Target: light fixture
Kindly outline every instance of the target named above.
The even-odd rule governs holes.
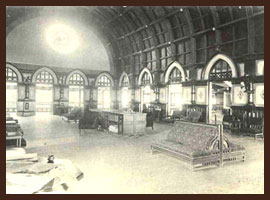
[[[183,12],[183,8],[180,8],[180,12]]]
[[[212,31],[215,31],[217,29],[214,27],[213,26]]]
[[[69,26],[65,24],[62,24],[58,23],[52,25],[46,29],[45,34],[46,40],[49,45],[51,48],[59,53],[64,54],[68,54],[74,51],[78,48],[79,44],[79,38],[77,34],[74,29],[73,29]]]

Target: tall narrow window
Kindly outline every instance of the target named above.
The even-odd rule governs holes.
[[[183,102],[182,101],[182,86],[181,82],[182,78],[180,70],[176,67],[174,67],[170,73],[169,76],[169,84],[170,82],[169,89],[169,108],[168,108],[170,113],[174,112],[172,111],[175,110],[181,110]]]
[[[149,85],[150,83],[150,77],[148,73],[146,71],[143,75],[141,82],[142,85]]]
[[[17,105],[17,83],[18,79],[17,75],[12,69],[8,68],[6,68],[6,112],[11,113],[16,112]]]
[[[36,112],[50,112],[52,111],[53,97],[53,78],[51,74],[48,71],[44,70],[39,73],[36,78]]]
[[[175,67],[171,72],[169,76],[169,79],[170,83],[180,83],[181,81],[181,77],[182,79],[181,74],[181,73],[179,69]]]
[[[122,80],[121,85],[122,89],[121,87],[121,100],[122,106],[123,108],[127,108],[130,100],[130,98],[128,94],[128,85],[129,87],[128,77],[129,76],[125,75]]]
[[[69,82],[69,106],[74,107],[83,107],[84,103],[84,85],[85,83],[83,78],[80,74],[76,73],[75,73],[70,77]]]
[[[103,108],[107,109],[111,107],[111,88],[112,84],[110,78],[105,75],[101,75],[103,76],[100,76],[97,83],[98,89],[98,108]]]

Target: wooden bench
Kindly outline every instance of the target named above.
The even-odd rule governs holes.
[[[186,115],[186,110],[180,110],[182,111],[176,110],[174,110],[172,114],[172,115],[165,116],[162,120],[164,122],[174,124],[174,122],[178,120],[182,120]]]
[[[198,122],[200,120],[202,113],[199,111],[195,111],[197,110],[194,111],[190,111],[187,116],[183,118],[183,120],[188,121],[194,122]]]
[[[82,109],[80,108],[74,107],[76,108],[74,108],[69,112],[71,113],[67,113],[62,115],[62,119],[69,122],[70,121],[76,121],[74,122],[80,121],[78,120],[82,117],[83,113],[82,115]]]
[[[241,133],[242,132],[250,136],[254,136],[255,140],[258,136],[264,137],[264,118],[256,118],[252,117],[248,119],[248,126],[244,128],[241,129]]]
[[[187,163],[191,164],[193,170],[209,168],[220,166],[224,163],[238,161],[245,161],[245,150],[242,146],[231,143],[227,138],[223,136],[223,129],[222,125],[212,125],[197,123],[182,121],[177,121],[174,125],[174,127],[168,131],[167,139],[151,143],[151,152],[161,152],[187,162]]]

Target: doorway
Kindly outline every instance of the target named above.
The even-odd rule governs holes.
[[[129,105],[129,100],[130,102],[128,92],[128,87],[122,87],[121,96],[122,108],[127,108]]]
[[[42,112],[52,112],[53,98],[53,85],[51,84],[36,84],[36,111],[37,113]]]
[[[15,82],[6,82],[6,112],[9,113],[16,113],[17,109],[17,99],[18,97],[17,92],[18,94],[17,89],[17,83]]]
[[[168,97],[169,97],[168,111],[171,115],[174,110],[182,110],[182,103],[183,105],[182,98],[182,84],[172,84],[170,85],[169,86],[169,93]]]
[[[111,88],[109,87],[99,87],[98,90],[98,108],[101,109],[108,109],[110,108],[111,100]]]
[[[210,84],[210,88],[211,92],[210,91],[209,112],[210,116],[209,117],[209,123],[212,124],[222,124],[222,122],[224,115],[227,115],[231,113],[231,109],[232,95],[231,90],[232,92],[232,82],[230,81],[221,81],[217,82],[213,82]]]
[[[84,106],[83,102],[84,96],[84,87],[82,86],[76,85],[72,85],[70,86],[69,87],[69,106],[72,107],[82,107]]]

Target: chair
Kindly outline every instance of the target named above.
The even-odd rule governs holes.
[[[81,133],[81,130],[84,129],[96,129],[98,126],[98,120],[99,114],[96,112],[86,111],[85,110],[84,115],[80,120],[79,118],[79,126],[78,124],[79,129],[79,133]]]

